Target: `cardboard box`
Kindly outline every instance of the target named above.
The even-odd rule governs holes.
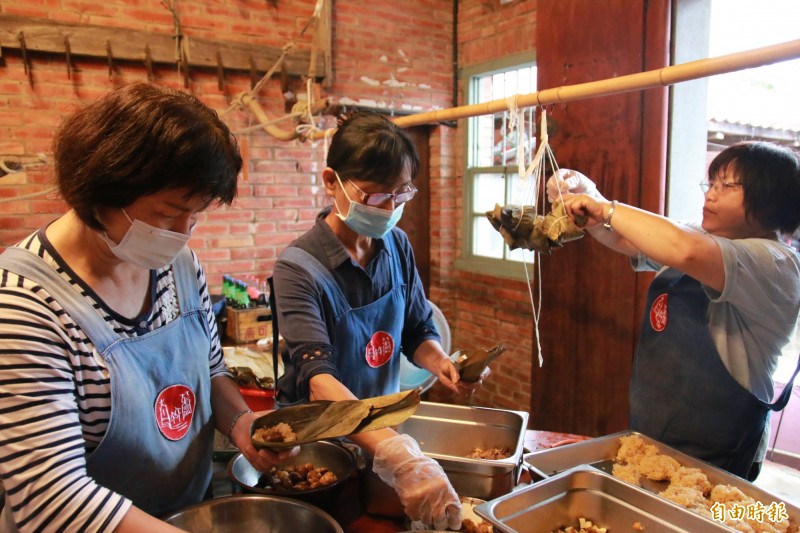
[[[228,306],[227,311],[226,334],[234,343],[253,343],[259,340],[267,337],[271,338],[273,332],[271,312],[268,307],[261,307],[250,309],[235,309]]]

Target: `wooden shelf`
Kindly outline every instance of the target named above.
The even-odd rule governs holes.
[[[121,28],[69,23],[30,17],[0,15],[0,48],[21,49],[23,39],[29,62],[32,54],[47,53],[100,58],[106,61],[125,61],[145,63],[149,52],[152,64],[176,64],[175,40],[172,34],[147,32]],[[266,72],[271,68],[282,53],[282,48],[198,38],[188,35],[189,51],[189,68],[206,68]],[[285,60],[286,73],[293,76],[304,76],[308,75],[311,51],[293,50]],[[326,73],[325,54],[319,54],[315,59],[316,67],[313,72]]]

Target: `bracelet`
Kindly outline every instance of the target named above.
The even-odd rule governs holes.
[[[226,433],[226,437],[230,440],[232,440],[231,438],[232,432],[236,423],[239,419],[242,416],[249,413],[253,413],[253,411],[249,409],[245,409],[235,414],[230,424]]]
[[[618,201],[614,199],[611,203],[607,216],[605,217],[603,227],[608,231],[612,231],[613,229],[611,225],[611,220],[616,208]]]

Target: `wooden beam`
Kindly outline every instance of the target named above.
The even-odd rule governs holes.
[[[332,55],[332,10],[331,5],[333,0],[324,0],[320,16],[314,37],[318,51],[322,55],[322,59],[324,65],[323,86],[328,89],[332,86],[333,80]]]
[[[0,48],[19,49],[21,45],[18,36],[24,32],[27,54],[40,52],[66,54],[65,39],[69,40],[71,57],[84,56],[107,60],[107,42],[113,52],[113,60],[139,62],[144,63],[146,58],[146,48],[149,47],[152,63],[175,64],[175,42],[172,34],[147,32],[121,28],[59,22],[47,19],[20,16],[0,15]],[[267,72],[282,53],[282,48],[256,45],[244,43],[196,38],[189,35],[189,65],[193,67],[217,69],[219,57],[225,69],[250,71],[252,63],[258,71]],[[305,76],[309,70],[310,52],[295,50],[285,58],[286,70],[292,76]],[[317,72],[325,72],[325,57],[318,57],[316,62]]]

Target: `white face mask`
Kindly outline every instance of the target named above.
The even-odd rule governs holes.
[[[106,232],[98,232],[99,237],[108,245],[111,252],[118,258],[146,269],[159,269],[172,263],[175,258],[183,250],[191,236],[185,234],[154,227],[139,220],[131,220],[123,208],[123,213],[130,222],[131,226],[118,244],[109,238]]]

